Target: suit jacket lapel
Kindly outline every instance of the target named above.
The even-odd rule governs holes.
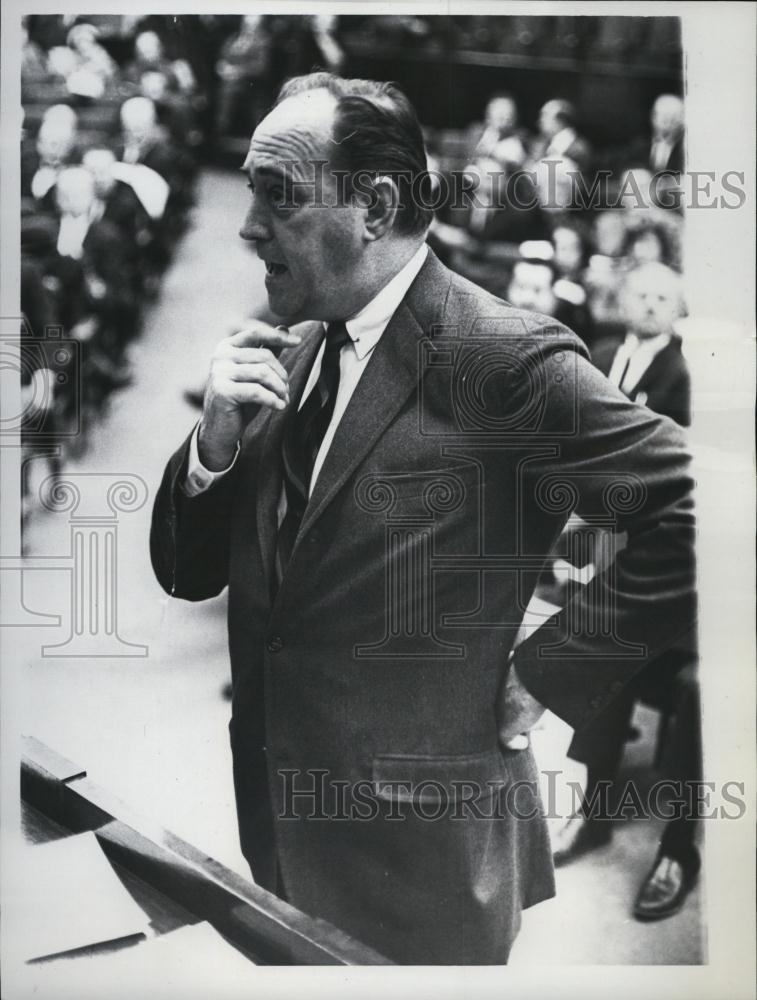
[[[679,347],[674,337],[665,347],[654,356],[636,384],[628,392],[633,394],[643,391],[648,391],[649,387],[659,382],[661,374],[664,377],[671,364],[675,362],[674,356]]]

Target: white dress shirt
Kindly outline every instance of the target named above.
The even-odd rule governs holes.
[[[68,256],[79,261],[83,255],[83,243],[90,226],[90,220],[87,214],[74,215],[66,213],[61,216],[56,247],[58,254],[62,256]]]
[[[641,339],[632,333],[628,333],[624,342],[618,348],[608,375],[609,380],[627,394],[631,393],[639,383],[656,355],[670,343],[671,335],[663,333],[649,339]]]
[[[316,457],[310,483],[311,494],[335,434],[336,430],[375,347],[426,259],[428,249],[425,242],[407,263],[378,293],[371,301],[345,323],[351,342],[343,346],[340,355],[340,376],[333,414]],[[227,469],[214,473],[204,467],[199,458],[197,442],[199,423],[191,439],[187,476],[183,489],[188,496],[195,496],[203,492],[233,467],[236,457]],[[301,407],[315,386],[319,375],[325,345],[325,341],[319,348],[310,371],[299,405]],[[286,511],[286,496],[282,488],[279,505],[279,525]]]
[[[544,154],[544,157],[556,155],[557,156],[564,156],[577,137],[577,133],[572,127],[566,126],[552,137]]]
[[[670,159],[674,146],[674,142],[666,138],[662,137],[653,140],[650,149],[650,165],[654,171],[661,171],[666,168]]]

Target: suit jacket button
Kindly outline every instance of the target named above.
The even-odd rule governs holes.
[[[600,708],[603,704],[603,697],[597,696],[590,700],[589,704],[592,709],[596,709]]]
[[[613,681],[610,686],[609,689],[612,694],[616,694],[622,690],[624,686],[623,681]]]
[[[279,651],[283,648],[284,644],[283,639],[279,636],[273,636],[268,640],[267,647],[268,651],[274,653]]]

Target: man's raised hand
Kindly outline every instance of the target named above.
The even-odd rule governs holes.
[[[297,346],[302,338],[282,327],[274,328],[262,322],[256,323],[219,342],[213,357],[205,393],[198,438],[199,461],[210,471],[221,471],[229,466],[234,457],[239,439],[248,423],[253,419],[261,405],[282,410],[289,402],[288,375],[274,353],[283,348]]]

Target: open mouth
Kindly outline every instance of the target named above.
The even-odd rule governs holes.
[[[266,261],[265,264],[266,270],[266,274],[270,276],[280,275],[286,272],[287,268],[282,264],[277,263],[270,261]]]

